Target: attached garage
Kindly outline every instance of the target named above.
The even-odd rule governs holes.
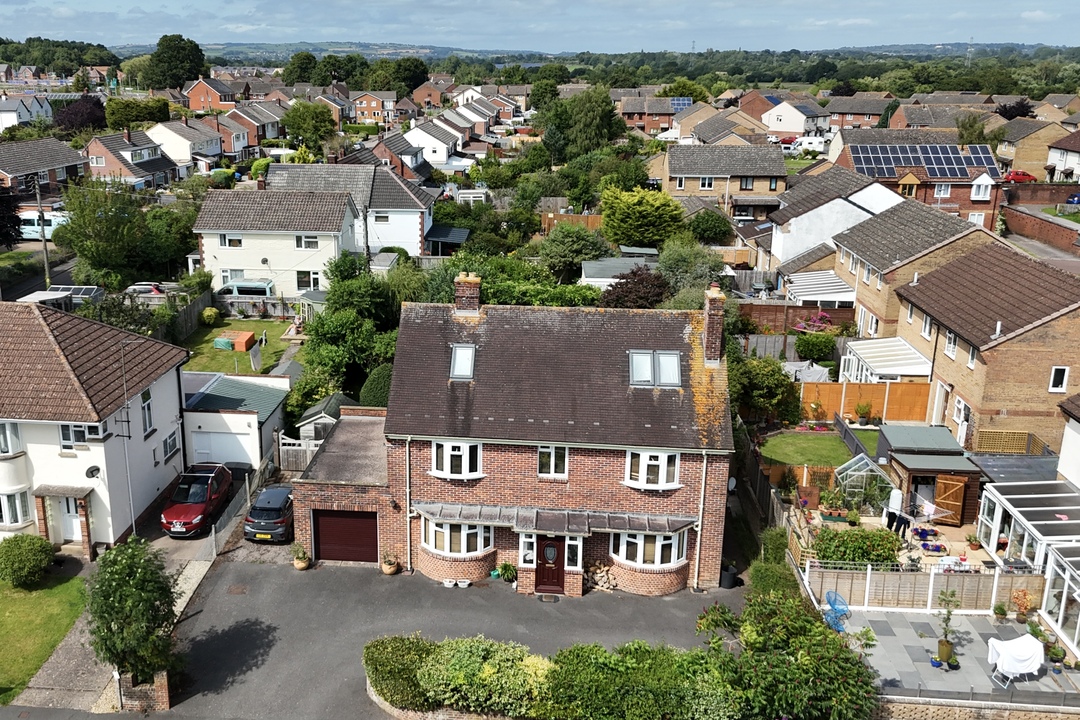
[[[200,431],[196,430],[192,434],[194,457],[194,462],[245,462],[252,463],[251,454],[248,447],[251,443],[251,434]]]
[[[373,562],[379,562],[377,513],[321,510],[312,510],[312,519],[314,555],[315,560],[331,560]]]

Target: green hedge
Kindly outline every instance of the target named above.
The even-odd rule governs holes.
[[[11,285],[44,272],[44,265],[43,260],[34,258],[34,252],[18,250],[0,255],[0,286],[6,286]],[[24,240],[24,243],[31,243],[35,240]]]
[[[372,124],[347,124],[342,125],[343,131],[347,134],[362,135],[369,136],[378,134],[380,126]]]
[[[358,397],[358,401],[362,406],[371,407],[387,407],[389,393],[392,379],[393,363],[386,363],[375,368],[364,383]]]
[[[788,545],[787,532],[784,527],[768,528],[762,532],[760,536],[760,541],[762,549],[762,560],[767,563],[782,563],[786,561],[786,553]]]
[[[0,580],[4,580],[19,588],[28,588],[40,582],[46,570],[53,562],[54,554],[51,543],[39,535],[17,534],[0,541]]]
[[[843,561],[874,564],[892,564],[898,562],[898,554],[903,542],[896,534],[886,528],[870,529],[859,527],[837,530],[823,526],[814,544],[814,549],[819,560],[830,561]]]
[[[439,704],[428,697],[418,682],[417,673],[426,660],[438,649],[438,644],[414,634],[409,636],[388,636],[371,641],[364,647],[363,662],[368,679],[377,694],[393,706],[409,710],[424,711],[435,709]]]
[[[799,585],[791,568],[786,562],[778,563],[755,561],[749,566],[749,574],[750,592],[756,594],[772,592],[788,593],[796,595],[800,593]]]

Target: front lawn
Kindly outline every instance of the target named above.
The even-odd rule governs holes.
[[[863,430],[853,429],[854,433],[866,448],[871,457],[876,457],[878,440],[880,436],[880,432],[876,430]]]
[[[828,466],[840,466],[852,457],[840,436],[834,432],[785,432],[768,438],[761,448],[762,460],[772,464]]]
[[[1043,208],[1043,212],[1054,217],[1065,219],[1073,222],[1080,223],[1080,209],[1070,213],[1060,214],[1057,211],[1056,207],[1048,207]]]
[[[5,582],[0,582],[0,655],[0,705],[10,704],[23,689],[71,628],[85,607],[84,586],[81,577],[63,577],[49,574],[38,589],[30,590],[17,590]]]
[[[249,374],[254,374],[247,352],[218,349],[213,347],[213,341],[227,330],[253,332],[258,340],[265,329],[268,343],[261,348],[262,362],[260,373],[266,373],[276,365],[290,344],[280,339],[289,326],[289,322],[253,319],[242,319],[225,318],[215,327],[200,326],[184,341],[183,346],[192,351],[191,359],[183,368],[188,371],[195,371]]]
[[[818,161],[814,159],[785,156],[784,160],[788,175],[795,175],[801,170]]]

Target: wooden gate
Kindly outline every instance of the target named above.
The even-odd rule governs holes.
[[[964,494],[966,487],[967,478],[963,476],[940,474],[936,476],[935,505],[942,510],[950,512],[950,515],[940,518],[937,522],[950,525],[958,526],[962,524]]]

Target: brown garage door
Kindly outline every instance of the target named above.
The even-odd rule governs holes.
[[[372,512],[358,512],[315,510],[313,514],[315,559],[378,562],[378,553],[377,513]]]

